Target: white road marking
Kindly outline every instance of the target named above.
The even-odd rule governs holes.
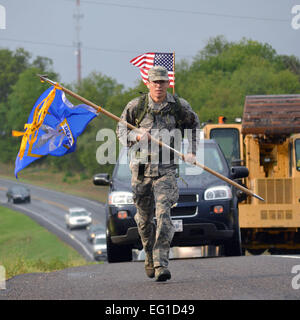
[[[270,255],[270,257],[275,257],[284,258],[299,259],[300,259],[300,256],[296,256],[295,254],[295,256],[285,255]]]
[[[67,235],[74,241],[79,245],[80,245],[87,255],[93,260],[93,256],[92,255],[87,248],[87,247],[84,246],[82,242],[77,239],[74,235],[67,232],[62,228],[58,225],[51,221],[45,217],[29,209],[19,205],[22,209],[28,212],[41,218],[54,227]]]

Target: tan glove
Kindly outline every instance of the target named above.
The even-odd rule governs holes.
[[[184,155],[184,159],[183,160],[188,163],[193,164],[196,162],[196,155],[192,153],[188,153]]]
[[[139,128],[138,131],[138,133],[136,137],[136,140],[139,141],[149,138],[148,139],[149,142],[151,140],[149,132],[149,129],[141,128]]]

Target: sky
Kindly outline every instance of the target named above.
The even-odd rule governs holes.
[[[138,69],[129,63],[131,59],[144,52],[175,52],[177,62],[184,58],[190,63],[197,53],[204,48],[209,38],[224,35],[228,41],[240,41],[243,37],[272,45],[278,54],[294,55],[300,59],[300,29],[296,29],[298,20],[300,25],[300,8],[294,7],[300,4],[300,0],[223,0],[154,0],[150,1],[140,0],[80,0],[80,26],[79,39],[82,45],[82,78],[94,71],[99,72],[114,79],[127,88],[135,86],[141,78]],[[78,42],[74,15],[78,14],[76,0],[0,0],[0,48],[7,48],[14,51],[17,47],[22,47],[31,53],[33,59],[38,56],[52,58],[54,71],[60,75],[60,81],[67,83],[77,82],[77,64],[75,43]]]

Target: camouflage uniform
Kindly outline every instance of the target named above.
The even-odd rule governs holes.
[[[162,163],[161,159],[153,162],[153,158],[157,160],[158,154],[150,154],[149,148],[147,151],[149,161],[144,164],[142,175],[140,171],[141,165],[139,158],[131,160],[130,165],[132,176],[132,188],[134,201],[137,211],[135,218],[146,255],[146,261],[153,257],[154,267],[167,267],[168,263],[170,244],[174,234],[174,229],[170,215],[171,206],[178,201],[178,190],[176,178],[176,165],[174,159],[167,163]],[[149,109],[155,111],[155,114],[151,113],[146,113],[139,127],[151,130],[156,129],[160,130],[165,129],[172,130],[176,128],[176,120],[174,116],[169,114],[159,114],[161,110],[174,107],[175,99],[169,92],[164,103],[156,104],[148,93]],[[193,111],[188,102],[181,98],[179,98],[184,116],[181,126],[182,128],[193,129],[193,135],[189,142],[189,152],[196,154],[196,129],[199,128],[199,121],[197,116]],[[128,129],[125,125],[120,122],[117,128],[117,135],[122,144],[131,147],[135,145],[137,133]],[[120,118],[135,126],[135,113],[140,99],[136,98],[128,103]],[[156,229],[153,219],[155,214],[157,220]]]

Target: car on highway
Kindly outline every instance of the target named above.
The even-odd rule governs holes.
[[[87,240],[92,243],[95,238],[98,234],[102,234],[105,233],[105,227],[101,224],[91,224],[91,225],[87,227]]]
[[[89,226],[92,222],[91,213],[86,210],[85,208],[75,207],[73,208],[69,208],[69,211],[65,216],[66,227],[71,230],[77,228],[85,228]]]
[[[175,231],[171,246],[202,246],[206,245],[221,246],[223,255],[230,256],[238,256],[242,254],[238,212],[238,204],[241,195],[236,188],[204,170],[179,160],[178,177],[179,197],[178,202],[171,208],[171,216]],[[109,192],[106,207],[106,224],[107,256],[108,262],[132,261],[132,249],[141,249],[142,247],[134,217],[136,213],[131,186],[131,174],[127,159],[127,149],[123,147],[111,178],[108,174],[100,174],[94,175],[94,185],[109,185]],[[213,140],[201,140],[197,152],[197,161],[228,178],[234,179],[240,183],[241,179],[248,176],[248,169],[242,166],[229,167],[225,157],[217,143]]]
[[[104,233],[100,234],[97,234],[93,240],[93,253],[94,259],[98,261],[102,260],[106,260],[107,256],[107,249],[106,238],[106,234]]]
[[[7,198],[7,201],[10,202],[17,203],[26,202],[30,203],[31,201],[31,197],[29,188],[26,187],[21,185],[15,185],[9,188],[8,189],[6,194]]]

